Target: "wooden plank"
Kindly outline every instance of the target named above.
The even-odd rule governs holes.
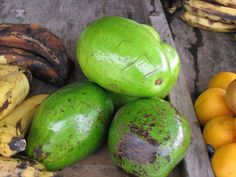
[[[193,106],[191,97],[187,88],[187,84],[185,79],[183,70],[180,71],[179,78],[175,87],[172,91],[169,96],[172,104],[174,106],[187,117],[191,130],[191,143],[189,148],[184,158],[183,162],[186,176],[191,177],[212,177],[214,176],[208,156],[205,144],[202,135],[201,130],[198,123]],[[175,47],[175,44],[171,36],[171,32],[169,28],[168,23],[164,14],[162,4],[157,0],[145,0],[144,4],[149,10],[149,17],[150,24],[159,32],[162,39],[168,43]],[[179,53],[182,59],[187,56],[180,52]]]
[[[234,33],[218,33],[201,30],[192,27],[187,24],[181,20],[180,16],[181,12],[177,12],[169,18],[169,22],[174,39],[174,43],[176,44],[176,48],[187,57],[182,58],[183,69],[186,74],[187,85],[191,95],[194,100],[199,94],[201,92],[207,88],[208,81],[218,72],[223,71],[232,71],[236,72],[236,43],[234,39]]]

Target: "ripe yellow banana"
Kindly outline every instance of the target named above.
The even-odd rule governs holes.
[[[9,114],[2,120],[0,122],[0,154],[6,157],[9,157],[17,153],[25,150],[26,144],[24,137],[27,132],[29,129],[33,119],[35,112],[37,108],[40,104],[48,95],[49,94],[38,94],[40,95],[33,96],[25,100],[18,106]]]
[[[184,1],[184,6],[187,11],[193,14],[201,17],[210,19],[211,20],[220,22],[225,23],[232,23],[236,24],[236,9],[213,4],[199,0],[190,0],[188,1]]]
[[[5,126],[1,126],[0,131],[0,154],[6,157],[9,157],[17,153],[25,150],[26,146],[26,141],[23,136],[17,135],[16,128],[12,127],[13,126],[3,125]]]
[[[0,76],[6,75],[13,72],[25,72],[25,70],[21,67],[13,65],[10,65],[0,64]],[[0,62],[1,60],[1,55],[0,57]]]
[[[0,176],[3,177],[10,177],[8,176],[15,177],[54,177],[58,176],[56,173],[52,172],[46,171],[43,165],[38,162],[24,157],[18,158],[14,158],[0,157]]]
[[[12,72],[5,75],[1,75],[0,78],[0,120],[2,119],[8,114],[19,104],[23,101],[28,94],[29,90],[29,83],[27,78],[25,74],[21,72]]]
[[[226,24],[219,22],[217,22],[210,20],[209,19],[197,16],[186,11],[181,16],[181,18],[185,21],[190,25],[197,28],[210,31],[217,32],[235,32],[236,30],[236,26],[232,24]]]
[[[225,6],[227,6],[231,7],[236,8],[236,0],[213,0],[216,2]]]

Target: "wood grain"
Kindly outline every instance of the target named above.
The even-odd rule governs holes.
[[[224,70],[235,71],[236,65],[235,59],[236,55],[236,49],[235,42],[232,34],[223,34],[201,31],[190,27],[181,21],[179,17],[179,12],[169,19],[171,30],[169,27],[162,6],[158,0],[70,0],[33,0],[29,1],[25,0],[13,0],[9,1],[5,0],[0,0],[0,23],[37,23],[48,28],[60,38],[66,47],[69,57],[75,61],[75,68],[72,73],[69,83],[80,81],[85,79],[76,61],[76,41],[83,29],[94,20],[105,15],[116,15],[134,19],[139,22],[144,23],[149,22],[160,34],[163,40],[176,47],[180,55],[182,64],[179,78],[176,86],[169,95],[171,103],[181,112],[187,117],[191,127],[191,145],[183,161],[173,172],[170,176],[175,177],[185,176],[192,177],[213,177],[213,174],[197,119],[193,108],[191,96],[195,98],[198,93],[206,88],[207,82],[215,73]],[[112,163],[110,159],[105,145],[101,149],[76,165],[64,169],[60,173],[67,177],[123,177],[126,175],[119,171]],[[31,88],[31,95],[44,92],[51,93],[58,89],[54,86],[34,79]],[[182,166],[185,170],[183,175]]]
[[[214,176],[208,156],[204,141],[202,135],[201,130],[198,123],[193,106],[191,97],[187,88],[187,84],[184,75],[183,69],[181,69],[177,83],[175,87],[169,95],[171,104],[176,107],[181,113],[185,115],[189,123],[191,130],[191,143],[189,148],[184,158],[183,163],[185,171],[185,175],[189,177],[214,177]],[[152,10],[148,12],[150,14],[149,18],[150,24],[159,32],[162,39],[168,43],[175,47],[175,43],[174,42],[165,16],[163,10],[161,2],[157,0],[153,1],[155,2],[149,0],[145,0],[145,4],[152,4],[153,8],[148,8]],[[179,51],[179,54],[182,59],[188,57]]]
[[[217,73],[221,71],[231,71],[236,72],[236,42],[234,39],[234,33],[218,33],[201,30],[192,27],[187,24],[181,20],[180,15],[182,12],[181,8],[178,12],[173,15],[167,14],[169,24],[176,47],[181,55],[183,54],[187,57],[182,58],[182,67],[186,77],[187,83],[187,87],[194,101],[199,94],[201,92],[207,88],[208,81]],[[166,0],[162,1],[166,8],[168,7]]]
[[[9,1],[5,0],[0,0],[0,23],[36,23],[48,28],[61,39],[67,50],[69,56],[75,63],[75,68],[72,72],[72,75],[69,83],[80,81],[85,79],[76,61],[76,41],[83,29],[94,20],[105,15],[114,15],[121,16],[133,19],[141,23],[145,23],[146,20],[141,0],[119,0],[121,1],[112,0],[40,0],[42,1],[34,0],[29,1],[25,0],[13,0]],[[126,177],[126,175],[115,167],[112,163],[105,144],[95,153],[91,155],[77,164],[66,168],[59,172],[62,175],[66,177]],[[35,79],[31,85],[31,91],[30,95],[33,95],[37,93],[52,93],[58,88],[54,86]],[[169,177],[180,177],[180,169],[177,167]]]

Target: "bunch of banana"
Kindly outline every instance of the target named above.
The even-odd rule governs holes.
[[[18,65],[29,69],[34,75],[42,80],[50,82],[60,83],[62,82],[61,78],[58,74],[58,72],[56,72],[50,64],[50,63],[46,61],[41,57],[32,53],[33,52],[28,52],[25,50],[15,48],[7,47],[0,47],[0,64],[5,64]]]
[[[36,110],[39,105],[48,95],[49,94],[41,94],[34,96],[30,97],[25,100],[19,105],[9,114],[3,118],[4,119],[0,121],[0,154],[6,157],[9,157],[17,153],[25,150],[26,144],[24,137],[29,129]]]
[[[53,83],[60,85],[63,85],[66,78],[67,78],[70,64],[64,47],[58,38],[58,37],[45,28],[34,24],[0,24],[0,64],[14,64],[26,67],[32,72],[32,74],[40,79]]]
[[[197,0],[185,0],[184,2],[185,12],[181,15],[182,19],[188,23],[190,25],[197,28],[216,32],[236,32],[236,8],[234,8],[236,4],[236,1],[226,0],[217,0],[213,3],[207,2],[209,1]]]
[[[55,172],[51,172],[47,171],[46,170],[43,165],[36,161],[30,159],[30,160],[24,157],[16,158],[14,158],[0,157],[0,176],[3,177],[7,177],[11,176],[14,177],[18,176],[23,177],[58,177],[58,176]]]

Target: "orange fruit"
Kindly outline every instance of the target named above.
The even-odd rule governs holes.
[[[216,177],[236,177],[236,143],[232,143],[221,146],[217,149],[212,159],[212,166],[215,173]]]
[[[236,142],[236,127],[234,122],[234,118],[230,117],[216,117],[207,122],[204,128],[203,132],[203,136],[206,144],[210,144],[211,145],[216,149],[222,145],[229,143],[231,143]]]
[[[225,90],[220,88],[212,88],[205,90],[197,99],[194,105],[194,106],[196,113],[198,119],[201,124],[201,125],[205,125],[208,121],[214,117],[223,116],[233,116],[233,114],[229,108],[228,107],[225,100]]]
[[[226,90],[225,96],[226,102],[230,109],[235,113],[236,113],[236,79],[232,81],[229,85]]]
[[[235,79],[236,79],[236,74],[232,72],[220,72],[217,74],[209,81],[208,88],[219,88],[226,89],[231,82]]]

